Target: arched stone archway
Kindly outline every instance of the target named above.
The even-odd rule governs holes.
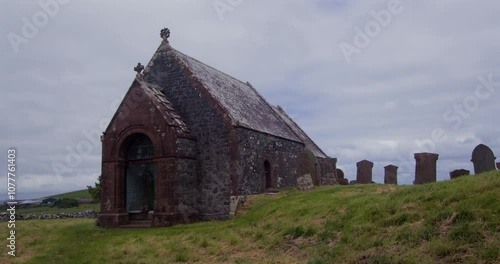
[[[115,227],[130,224],[130,220],[146,220],[151,218],[151,211],[156,213],[165,201],[166,194],[173,191],[160,187],[165,185],[165,171],[161,165],[166,163],[164,156],[165,147],[156,134],[150,128],[140,125],[129,126],[118,133],[104,134],[103,145],[102,184],[101,205],[100,224],[105,227]]]
[[[148,213],[155,210],[157,197],[156,193],[157,177],[157,165],[154,161],[155,155],[155,146],[149,137],[144,134],[137,133],[129,136],[130,138],[124,141],[126,150],[125,157],[126,161],[126,165],[124,178],[125,182],[124,186],[125,188],[124,192],[125,206],[127,212],[131,220],[142,219],[148,219]]]

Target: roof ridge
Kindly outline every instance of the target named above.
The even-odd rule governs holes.
[[[183,53],[174,48],[167,42],[162,42],[166,47],[172,51],[173,51],[173,55],[178,63],[180,63],[184,68],[184,70],[189,71],[190,75],[191,76],[187,76],[187,78],[191,78],[197,81],[203,88],[219,108],[224,111],[226,116],[228,116],[230,121],[229,120],[229,124],[236,125],[231,121],[236,120],[230,111],[229,111],[222,105],[220,101],[216,99],[212,93],[211,93],[206,85],[203,80],[200,80],[194,73],[188,64],[181,58],[176,53],[176,52],[181,54],[186,57],[211,68],[224,74],[226,73],[224,73],[210,66]],[[233,77],[226,74],[226,75],[234,79],[240,81],[238,80]]]
[[[302,143],[305,145],[305,142],[302,142],[302,140],[299,135],[297,135],[289,125],[277,114],[272,104],[269,103],[259,92],[249,81],[244,82],[218,69],[207,64],[180,51],[174,48],[169,45],[171,49],[203,65],[227,76],[247,86],[253,90],[256,94],[270,109],[275,117],[289,129],[300,141]],[[239,121],[237,125],[236,123],[235,125],[245,127],[243,124],[243,126],[239,124]],[[315,146],[319,148],[319,147],[311,140]],[[304,133],[305,133],[302,129],[300,130]],[[323,154],[327,156],[324,152]],[[229,110],[228,113],[230,115]],[[295,122],[294,123],[298,126]]]
[[[248,84],[248,80],[247,82],[244,82],[237,78],[222,71],[201,61],[186,54],[176,49],[169,45],[171,49],[193,60],[203,65],[221,73],[228,77],[229,77],[237,81],[238,81],[243,84],[247,85]]]
[[[248,82],[244,82],[201,61],[179,51],[163,41],[155,53],[144,71],[143,75],[146,76],[152,73],[154,78],[156,78],[155,64],[164,57],[170,57],[169,62],[178,65],[182,70],[184,76],[191,81],[196,88],[197,92],[202,94],[214,103],[214,107],[220,110],[221,117],[230,125],[237,127],[244,127],[275,136],[285,138],[305,145],[304,140],[286,123],[286,119],[280,116],[269,102]],[[161,67],[170,67],[169,64]]]
[[[272,112],[275,117],[287,127],[288,127],[291,132],[301,141],[303,141],[302,140],[299,135],[296,134],[293,130],[276,112],[272,104],[269,103],[257,90],[248,80],[245,84],[255,91],[258,96],[270,107]],[[301,142],[304,144],[305,146],[305,142]]]
[[[274,106],[272,107],[274,112],[276,113],[277,110],[281,112],[283,114],[290,120],[298,127],[298,123],[297,125],[286,113],[279,105]],[[293,131],[293,130],[287,122],[284,122],[292,131],[300,140],[300,135],[299,135]],[[303,132],[305,132],[300,129],[300,126],[299,129]],[[280,118],[281,119],[282,119],[281,115]],[[279,117],[279,114],[278,115]],[[305,145],[305,142],[304,143]]]
[[[143,80],[138,80],[137,78],[138,83],[143,89],[145,94],[152,100],[156,101],[155,106],[160,112],[164,112],[169,115],[172,120],[175,124],[169,123],[168,126],[173,127],[179,127],[183,133],[191,133],[189,128],[182,118],[177,112],[172,104],[168,99],[161,91],[159,86],[148,82]],[[161,106],[165,107],[165,109],[161,109]]]

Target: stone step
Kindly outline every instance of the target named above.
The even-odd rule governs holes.
[[[121,225],[120,228],[150,228],[151,226],[151,220],[131,220],[129,224],[125,225]]]

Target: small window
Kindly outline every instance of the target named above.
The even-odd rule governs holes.
[[[127,156],[128,160],[133,160],[148,159],[153,157],[154,155],[154,147],[150,138],[145,135],[140,135],[135,138],[131,143],[128,149],[128,151]]]
[[[266,160],[264,163],[265,181],[265,189],[268,189],[273,188],[272,179],[272,174],[270,162]]]

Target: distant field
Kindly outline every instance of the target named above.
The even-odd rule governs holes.
[[[78,212],[82,212],[88,210],[93,210],[97,212],[101,211],[100,210],[100,206],[97,202],[96,204],[82,204],[78,207],[70,208],[60,208],[49,206],[40,206],[28,208],[24,208],[16,210],[16,213],[23,215],[32,214],[32,215],[49,214],[72,213]]]
[[[48,196],[46,197],[63,198],[68,198],[79,199],[77,198],[84,199],[92,199],[91,195],[90,194],[87,189],[83,190],[82,190],[71,192],[55,195]]]
[[[329,263],[500,263],[500,171],[474,176],[464,176],[454,180],[417,186],[356,185],[352,186],[326,186],[310,191],[285,190],[274,196],[264,195],[252,196],[234,219],[222,222],[207,222],[163,228],[141,229],[102,229],[94,226],[94,220],[79,219],[18,221],[16,230],[18,255],[14,260],[2,252],[0,263],[308,263],[312,264]],[[0,224],[0,234],[7,237],[8,231],[6,224]]]
[[[50,205],[44,206],[40,206],[25,208],[16,209],[16,213],[23,215],[30,214],[36,215],[45,214],[52,214],[69,213],[82,212],[88,210],[93,210],[99,213],[100,209],[100,205],[97,203],[93,204],[82,204],[78,207],[70,208],[60,208],[49,206]],[[90,199],[92,198],[88,191],[89,190],[82,190],[60,194],[49,196],[46,197],[62,198],[85,199]]]
[[[82,212],[88,210],[93,210],[97,212],[101,211],[100,210],[100,206],[98,202],[93,204],[82,204],[78,207],[70,208],[61,208],[53,207],[50,205],[43,205],[24,208],[19,208],[23,206],[18,206],[16,213],[23,215],[31,214],[35,215],[46,214],[52,214],[69,213]],[[77,191],[60,194],[49,196],[46,197],[64,198],[85,199],[91,199],[91,197],[87,190],[80,190],[82,191]],[[8,208],[4,206],[0,206],[2,212]]]

